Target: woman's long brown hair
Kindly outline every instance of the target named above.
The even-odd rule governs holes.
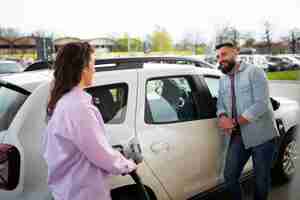
[[[54,83],[50,93],[50,97],[47,108],[47,115],[50,116],[53,114],[56,105],[58,101],[63,95],[72,90],[73,87],[77,86],[80,82],[83,70],[89,63],[91,58],[91,54],[94,53],[94,49],[89,43],[85,42],[75,42],[73,43],[69,43],[63,46],[58,52],[54,65]]]

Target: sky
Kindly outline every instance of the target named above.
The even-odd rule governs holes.
[[[151,34],[157,25],[165,28],[171,35],[174,41],[179,40],[187,33],[198,33],[206,41],[210,41],[214,36],[216,30],[225,25],[235,26],[239,30],[243,32],[250,32],[254,33],[256,37],[260,38],[263,31],[263,24],[267,19],[272,24],[273,32],[275,38],[287,34],[289,30],[296,27],[300,29],[300,0],[286,0],[282,1],[266,0],[209,0],[205,1],[197,0],[111,0],[72,0],[2,0],[1,4],[0,21],[0,26],[18,28],[20,31],[28,33],[36,30],[43,30],[53,32],[60,36],[67,36],[78,37],[84,39],[93,38],[105,35],[113,35],[127,33],[133,37],[145,38],[147,34]]]

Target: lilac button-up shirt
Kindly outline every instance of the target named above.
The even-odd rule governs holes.
[[[92,103],[92,99],[90,95],[78,87],[74,87],[70,92],[66,94],[58,101],[54,112],[45,131],[43,140],[44,148],[43,156],[48,165],[48,183],[55,200],[110,200],[110,189],[106,180],[109,174],[118,175],[128,173],[137,167],[135,164],[125,158],[118,152],[111,148],[105,136],[104,122],[100,113]]]

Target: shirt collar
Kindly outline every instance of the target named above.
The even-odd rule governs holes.
[[[78,94],[80,94],[80,95],[83,99],[84,101],[91,102],[92,100],[92,96],[84,90],[78,86],[76,86],[71,90],[74,92]]]
[[[240,66],[238,70],[236,71],[240,72],[245,70],[247,66],[247,64],[243,62],[240,62]]]
[[[245,70],[247,66],[247,64],[243,62],[240,62],[240,65],[237,71],[232,74],[227,75],[231,78],[235,76],[236,74]]]

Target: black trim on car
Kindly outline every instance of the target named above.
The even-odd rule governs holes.
[[[88,93],[92,95],[93,102],[95,106],[99,109],[103,118],[104,123],[107,124],[122,124],[126,119],[128,101],[129,93],[129,87],[127,83],[125,82],[119,82],[117,83],[110,84],[104,85],[99,85],[90,87],[85,89]],[[114,100],[113,94],[110,93],[109,89],[120,89],[124,90],[125,94],[124,95],[124,101],[120,102],[122,105],[118,105]],[[115,115],[122,109],[124,109],[121,113],[120,117],[118,118],[114,118]],[[120,106],[120,108],[116,107]]]
[[[205,64],[205,67],[209,68],[213,68],[204,62],[198,59],[185,57],[125,57],[121,58],[112,58],[102,59],[96,60],[95,64],[96,66],[96,71],[106,71],[117,70],[130,69],[134,69],[143,68],[143,64],[146,63],[158,63],[179,64],[190,64],[199,67],[203,67]]]
[[[0,80],[0,86],[13,90],[22,94],[28,96],[32,93],[23,88],[18,86],[2,80]]]
[[[142,68],[144,63],[157,63],[180,64],[190,64],[199,67],[204,67],[214,69],[210,65],[199,59],[186,57],[167,56],[163,56],[159,57],[130,57],[114,58],[110,58],[98,59],[95,61],[96,71],[110,71],[114,70],[135,69]],[[53,61],[39,61],[34,63],[27,67],[24,71],[30,71],[46,69],[51,69],[52,67]]]
[[[193,77],[194,81],[196,84],[196,86],[198,93],[195,98],[197,98],[198,107],[199,111],[198,112],[205,113],[207,114],[200,119],[207,119],[216,118],[216,114],[217,110],[216,107],[216,103],[210,92],[208,87],[203,77],[198,75],[194,75]]]
[[[24,71],[25,72],[39,70],[47,69],[51,69],[52,67],[53,62],[51,61],[38,61],[28,66]]]
[[[128,57],[116,58],[112,58],[100,59],[96,60],[95,65],[111,64],[116,63],[120,64],[123,63],[146,63],[150,62],[161,63],[180,64],[193,64],[196,66],[200,66],[206,64],[206,63],[198,59],[194,58],[185,57],[167,56],[163,56],[159,57]]]

